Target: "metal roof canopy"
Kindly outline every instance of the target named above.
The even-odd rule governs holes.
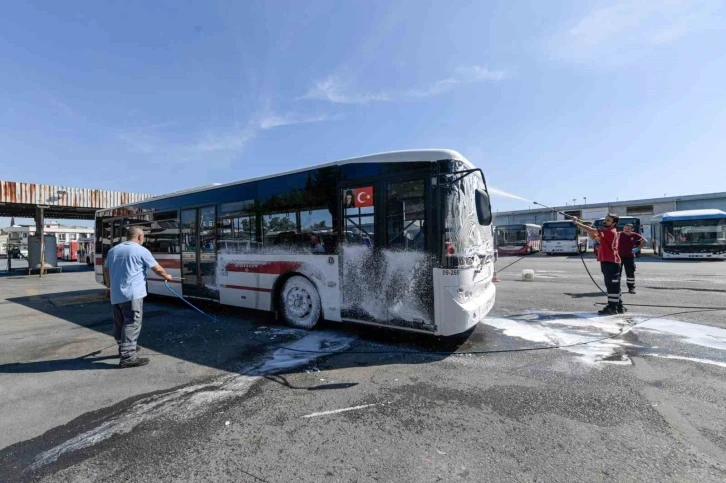
[[[94,219],[96,210],[142,201],[151,195],[92,189],[7,181],[0,180],[0,216],[32,218],[36,218],[36,208],[43,207],[45,218],[72,219]]]

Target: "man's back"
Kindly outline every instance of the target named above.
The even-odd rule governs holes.
[[[126,241],[116,246],[109,251],[106,259],[105,266],[110,271],[111,293],[111,304],[118,304],[147,296],[146,287],[146,271],[158,264],[150,252],[140,244],[130,241]]]

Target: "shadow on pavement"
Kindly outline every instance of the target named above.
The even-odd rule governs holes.
[[[190,362],[244,375],[263,375],[301,372],[313,365],[327,369],[405,363],[427,363],[444,359],[457,351],[471,348],[474,341],[482,342],[483,335],[475,336],[473,330],[456,337],[445,338],[354,324],[322,323],[320,329],[309,331],[290,328],[275,321],[271,314],[208,303],[194,303],[203,310],[232,327],[214,323],[189,308],[177,299],[150,295],[145,300],[143,325],[139,341],[143,356],[152,358],[159,353]],[[116,368],[115,364],[98,364],[100,360],[115,359],[115,340],[111,337],[112,325],[111,307],[107,301],[97,301],[103,289],[10,298],[6,300],[109,336],[106,343],[101,343],[96,352],[103,352],[99,358],[92,353],[72,358],[0,365],[0,373],[31,373],[73,370]],[[305,350],[343,352],[339,354],[305,353]],[[351,349],[360,352],[378,352],[369,354],[353,354],[344,352]],[[92,300],[86,303],[67,303],[63,300]],[[285,351],[285,346],[297,347],[299,352]]]

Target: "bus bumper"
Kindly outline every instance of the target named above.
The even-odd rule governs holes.
[[[465,332],[480,322],[491,310],[495,301],[496,288],[492,281],[493,267],[490,263],[485,269],[477,272],[473,269],[450,270],[444,269],[434,269],[434,286],[436,295],[435,300],[436,335],[449,336]]]

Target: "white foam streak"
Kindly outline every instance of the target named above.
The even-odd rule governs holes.
[[[726,368],[726,362],[721,362],[705,359],[687,357],[671,355],[661,354],[648,353],[646,354],[641,354],[644,356],[656,357],[660,358],[682,360],[712,365]]]

